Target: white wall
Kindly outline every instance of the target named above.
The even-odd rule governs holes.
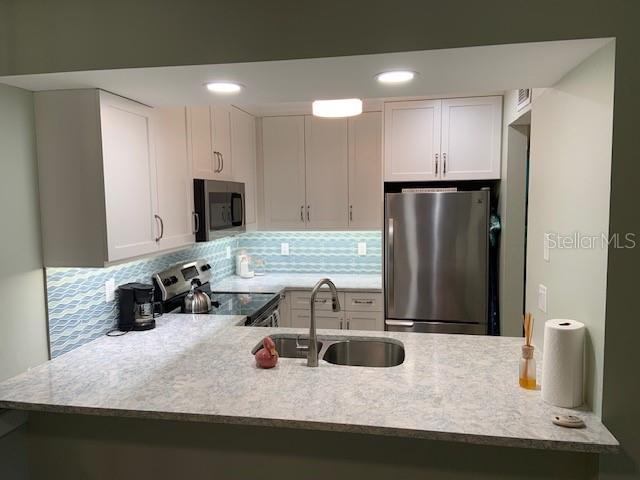
[[[0,243],[0,381],[47,360],[48,354],[45,303],[45,291],[41,252],[34,129],[33,97],[31,93],[21,89],[0,85],[0,222],[2,233]]]
[[[544,323],[549,318],[572,318],[585,323],[588,328],[586,395],[587,401],[599,415],[602,407],[602,394],[607,263],[608,248],[551,250],[548,264],[543,259],[544,232],[594,234],[608,233],[612,136],[614,76],[614,46],[613,41],[587,59],[534,101],[532,107],[529,194],[526,297],[526,310],[535,313],[534,343],[541,349]],[[537,309],[537,293],[539,283],[548,287],[548,314]]]

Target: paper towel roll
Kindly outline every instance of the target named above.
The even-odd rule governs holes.
[[[583,402],[583,376],[585,327],[583,323],[568,319],[552,319],[545,322],[543,352],[543,362],[541,388],[542,399],[556,406],[568,408],[580,406]]]

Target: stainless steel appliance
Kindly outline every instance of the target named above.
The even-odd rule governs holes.
[[[157,303],[154,300],[154,286],[149,284],[135,283],[129,283],[118,287],[119,316],[118,319],[118,330],[123,332],[148,330],[155,328],[155,307]]]
[[[401,331],[451,333],[486,334],[488,326],[488,265],[489,191],[478,191],[387,193],[385,197],[385,325],[387,330]]]
[[[279,323],[279,311],[280,293],[254,293],[220,292],[212,291],[210,283],[213,277],[213,268],[206,260],[197,260],[192,262],[180,263],[153,275],[153,280],[157,296],[162,302],[163,312],[168,313],[204,313],[246,316],[245,326],[252,326],[277,327]]]
[[[244,183],[194,179],[194,217],[196,241],[203,242],[215,239],[230,233],[241,232],[245,231],[245,223],[244,196],[245,190]]]

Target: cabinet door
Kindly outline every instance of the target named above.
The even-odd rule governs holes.
[[[381,312],[348,312],[346,315],[346,328],[350,330],[371,330],[380,331],[384,330],[383,313]]]
[[[279,327],[291,327],[291,317],[290,296],[290,292],[283,292],[281,295],[280,301],[278,309],[280,318],[279,319]]]
[[[341,313],[333,313],[316,311],[316,329],[344,329],[344,315]],[[300,311],[292,310],[291,320],[292,324],[291,326],[295,328],[310,328],[310,312],[306,311]]]
[[[189,153],[193,178],[202,179],[215,179],[215,174],[214,170],[217,168],[214,159],[211,132],[211,124],[209,107],[202,107],[189,107],[187,112],[188,124],[188,129]]]
[[[441,119],[441,100],[426,100],[424,101],[413,101],[385,103],[384,129],[385,142],[384,151],[384,168],[386,181],[415,181],[434,180],[438,178],[439,170],[440,137]]]
[[[159,236],[159,223],[155,216],[157,211],[156,173],[153,155],[152,109],[132,101],[100,91],[101,125],[104,181],[105,185],[105,205],[107,232],[108,262],[139,256],[156,251],[158,247],[156,240]]]
[[[305,290],[303,291],[292,291],[290,297],[291,308],[297,310],[310,310],[311,290]],[[315,300],[315,307],[316,311],[324,310],[325,311],[332,311],[332,295],[326,288],[317,293]],[[345,294],[342,292],[338,292],[338,299],[341,305],[345,305]]]
[[[231,131],[233,159],[233,173],[234,181],[245,183],[245,209],[246,225],[248,229],[255,228],[257,220],[256,209],[256,142],[255,119],[254,117],[236,108],[232,108],[231,113]]]
[[[217,106],[210,108],[211,134],[213,151],[218,153],[218,159],[214,159],[214,178],[221,180],[232,180],[233,176],[232,167],[231,128],[230,108]]]
[[[348,136],[349,144],[349,226],[356,228],[369,228],[378,229],[382,228],[383,191],[382,180],[382,112],[369,112],[349,119],[349,132]]]
[[[347,119],[328,119],[309,116],[305,116],[306,181],[306,216],[308,229],[322,229],[339,228],[348,226],[348,156],[347,133]]]
[[[195,241],[193,230],[193,187],[191,171],[187,153],[186,110],[183,106],[175,108],[154,108],[155,152],[157,175],[158,203],[158,212],[163,226],[161,239],[159,243],[161,249],[169,249],[191,244]]]
[[[468,98],[442,100],[442,179],[452,180],[499,179],[500,174],[502,112],[502,96],[490,97]]]
[[[305,203],[305,159],[304,116],[285,116],[283,117],[266,117],[262,119],[263,146],[264,198],[264,221],[266,229],[302,229],[305,225],[304,207]]]

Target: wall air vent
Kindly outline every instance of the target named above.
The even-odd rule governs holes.
[[[518,97],[517,110],[519,111],[523,108],[531,103],[532,89],[528,88],[526,89],[519,89],[518,92]]]

